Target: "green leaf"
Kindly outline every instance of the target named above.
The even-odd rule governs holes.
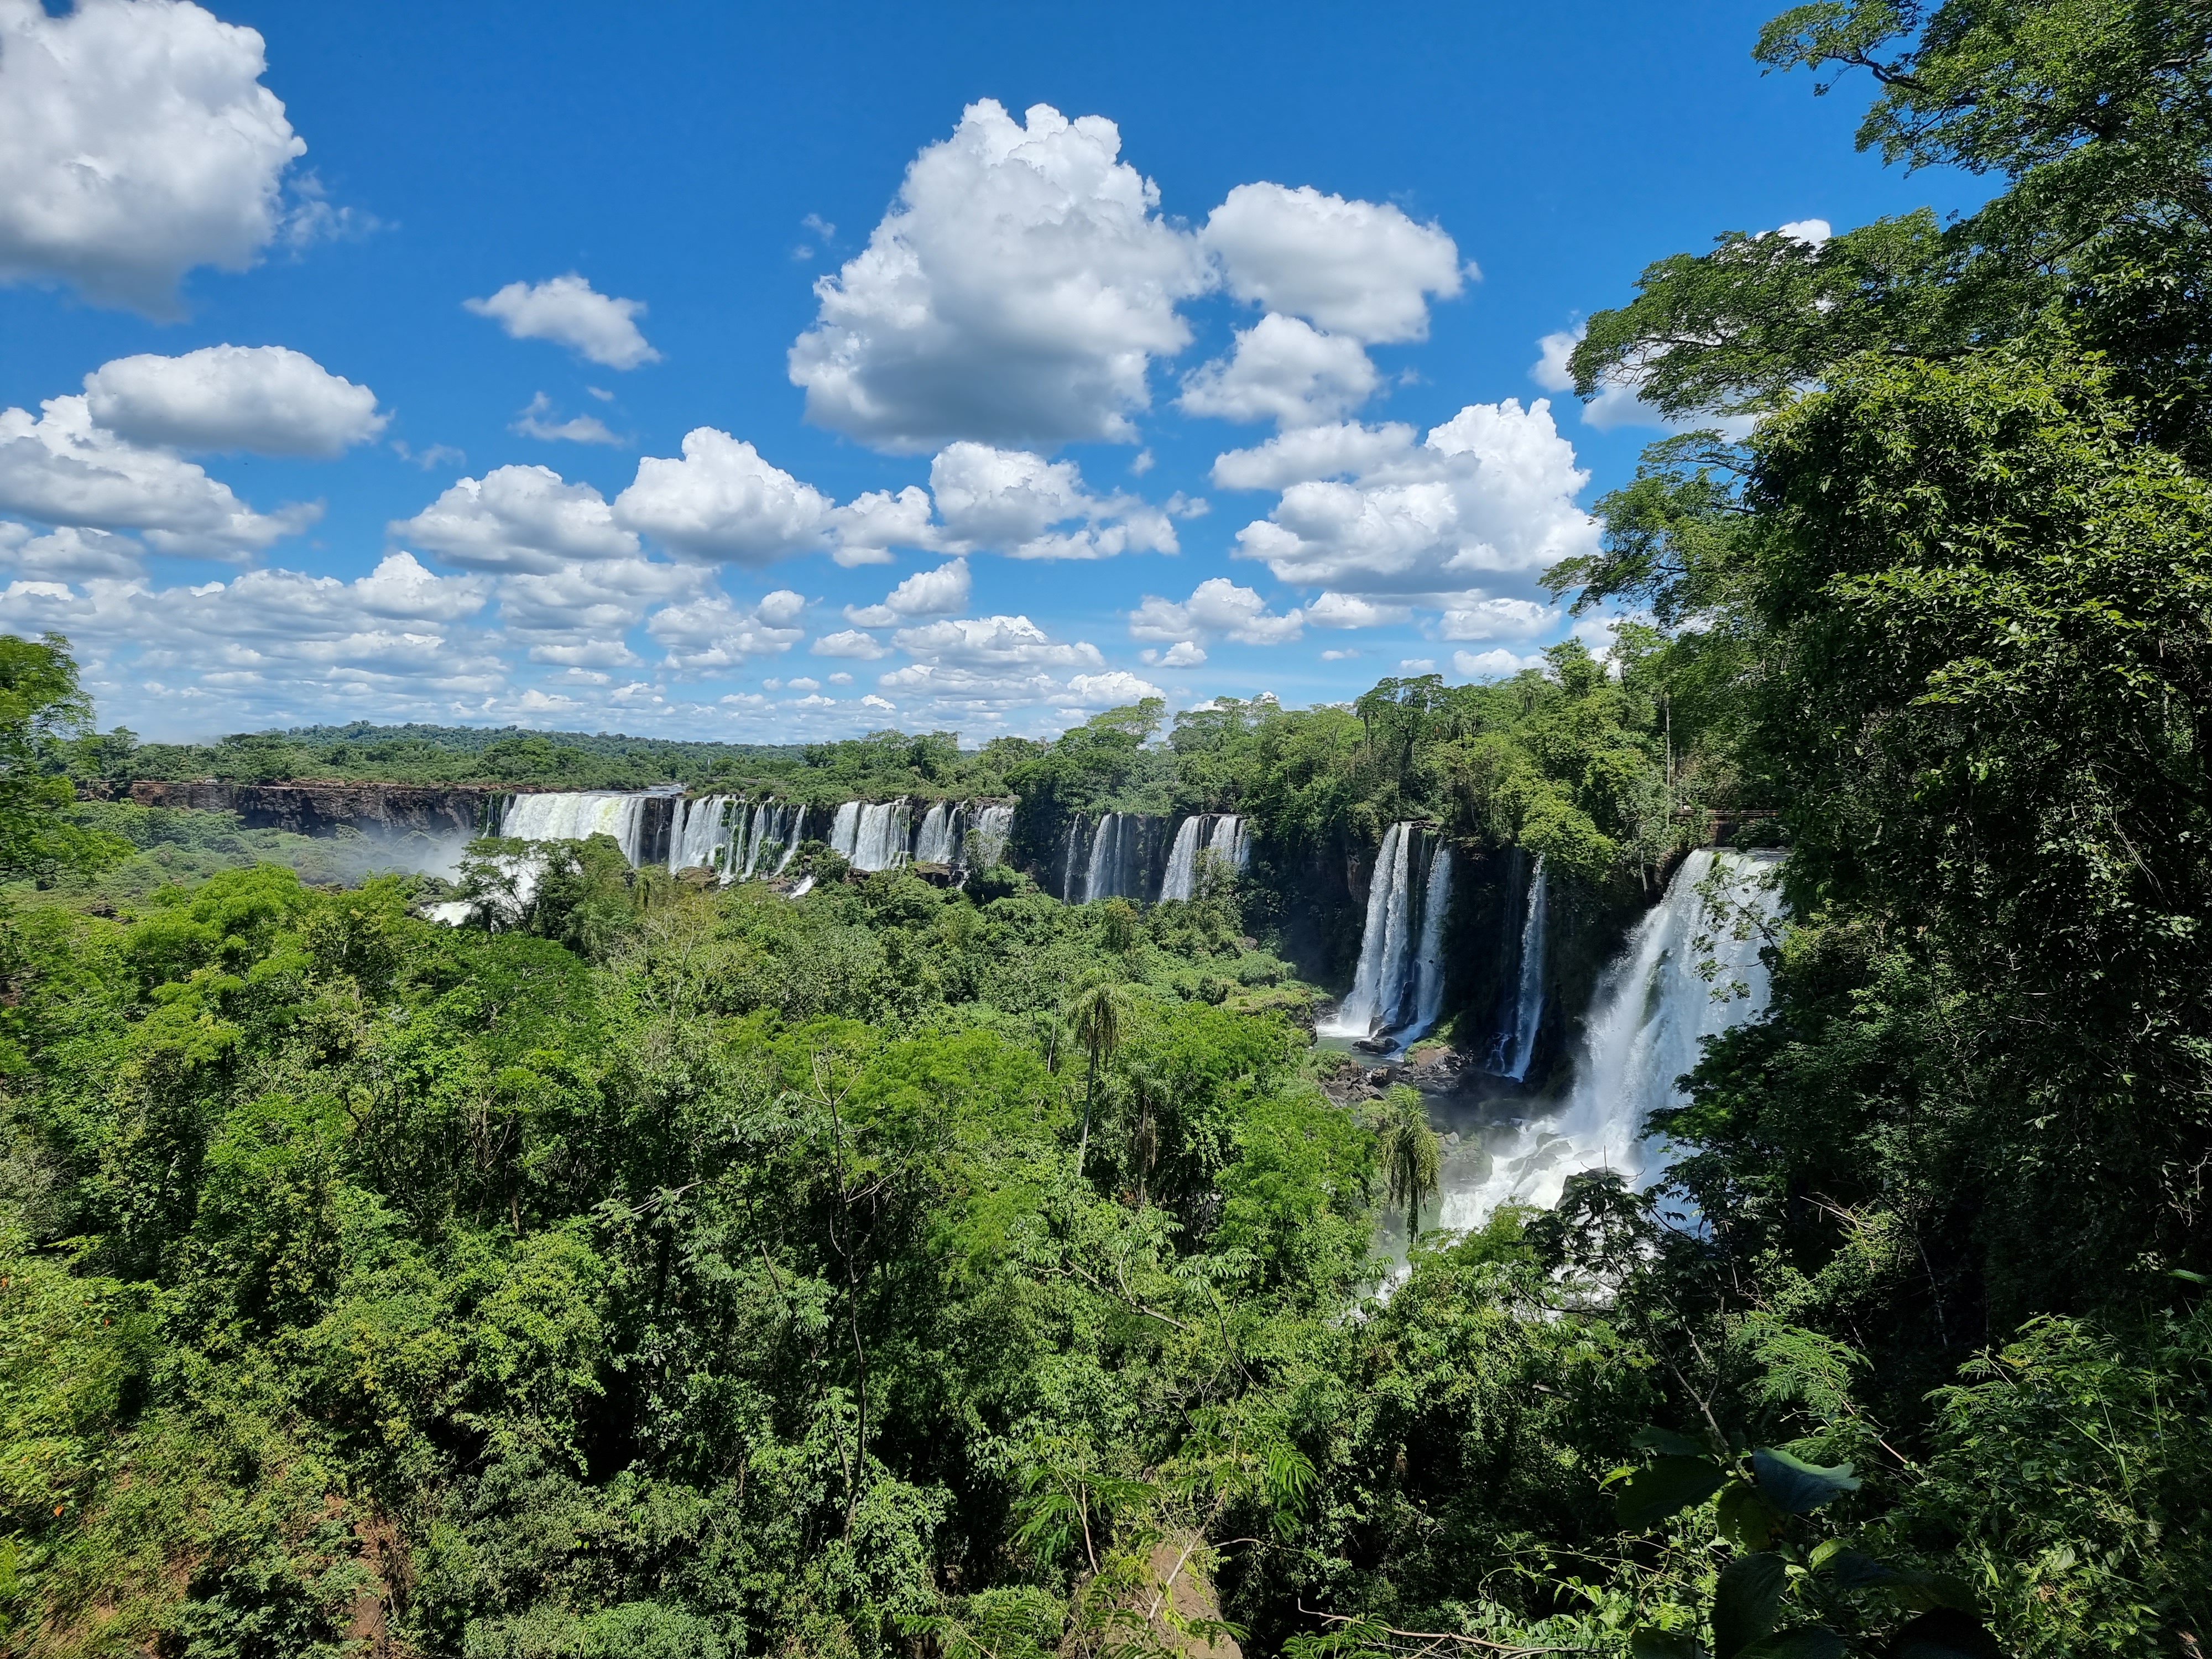
[[[1724,1535],[1740,1549],[1747,1553],[1766,1549],[1779,1534],[1785,1518],[1759,1496],[1755,1488],[1740,1481],[1731,1481],[1723,1492],[1717,1508],[1717,1522]]]
[[[1630,1650],[1632,1659],[1698,1659],[1699,1650],[1692,1634],[1684,1631],[1666,1631],[1653,1627],[1646,1627],[1634,1632],[1630,1639]]]
[[[1845,1642],[1837,1632],[1821,1626],[1806,1626],[1771,1633],[1741,1650],[1736,1659],[1842,1659],[1848,1650]]]
[[[1823,1556],[1816,1553],[1814,1563],[1814,1571],[1827,1573],[1840,1589],[1852,1590],[1895,1585],[1905,1577],[1888,1565],[1856,1551],[1838,1547]]]
[[[1662,1455],[1650,1467],[1638,1471],[1619,1488],[1616,1501],[1618,1522],[1625,1531],[1646,1531],[1686,1508],[1702,1503],[1721,1487],[1727,1477],[1710,1459]]]
[[[1923,1611],[1949,1609],[1973,1615],[1978,1609],[1972,1590],[1962,1581],[1952,1575],[1917,1571],[1893,1571],[1886,1586],[1907,1606]]]
[[[1649,1426],[1638,1431],[1632,1438],[1632,1444],[1638,1449],[1671,1456],[1705,1457],[1709,1455],[1707,1447],[1703,1441],[1694,1437],[1654,1426]]]
[[[1832,1468],[1817,1467],[1778,1449],[1760,1449],[1751,1453],[1754,1478],[1763,1497],[1784,1516],[1807,1514],[1844,1492],[1858,1490],[1860,1484],[1848,1462]]]
[[[1715,1592],[1711,1617],[1718,1659],[1733,1659],[1773,1628],[1786,1581],[1786,1565],[1778,1554],[1756,1553],[1738,1557],[1722,1571]]]
[[[1944,1607],[1923,1613],[1898,1631],[1884,1650],[1885,1659],[2004,1659],[2002,1650],[1978,1619],[1956,1608]]]

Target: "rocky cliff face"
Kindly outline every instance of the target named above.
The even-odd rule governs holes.
[[[374,833],[422,834],[440,838],[482,833],[491,828],[502,793],[487,789],[347,782],[240,785],[210,781],[175,782],[140,781],[123,791],[88,787],[86,795],[105,799],[126,799],[143,805],[235,812],[249,828],[270,828],[306,836],[328,836],[347,827]]]

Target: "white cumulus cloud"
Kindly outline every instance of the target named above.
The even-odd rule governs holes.
[[[1179,641],[1164,651],[1148,648],[1139,653],[1140,659],[1147,665],[1170,669],[1200,665],[1207,660],[1206,651],[1194,640]]]
[[[241,558],[312,524],[321,510],[316,506],[292,506],[265,515],[249,507],[226,485],[167,449],[137,446],[95,424],[83,394],[47,399],[36,419],[20,407],[0,410],[0,509],[52,526],[140,532],[157,552],[225,558]]]
[[[585,413],[560,422],[550,417],[556,413],[550,398],[541,391],[535,394],[532,401],[520,413],[510,429],[520,434],[545,441],[568,441],[621,447],[624,441],[597,417]]]
[[[69,583],[93,578],[130,579],[143,570],[139,545],[128,537],[99,530],[67,526],[40,535],[21,524],[0,520],[0,560],[27,579]]]
[[[142,580],[88,580],[78,588],[52,581],[16,581],[0,594],[0,628],[29,634],[50,629],[67,634],[94,676],[123,677],[139,699],[161,711],[155,719],[209,726],[346,711],[379,718],[434,715],[457,696],[481,697],[500,690],[505,670],[467,621],[484,606],[492,584],[482,576],[438,576],[405,553],[395,553],[354,581],[276,568],[246,572],[230,581],[156,588]]]
[[[1119,129],[1101,116],[1068,119],[1049,106],[1034,106],[1018,123],[995,100],[969,105],[951,138],[926,148],[909,167],[897,199],[859,256],[817,283],[818,319],[790,350],[790,378],[805,392],[808,419],[889,451],[917,453],[959,438],[1009,444],[1133,438],[1129,416],[1148,406],[1147,372],[1153,358],[1177,354],[1191,338],[1177,302],[1206,289],[1211,275],[1194,238],[1158,216],[1157,188],[1120,158]]]
[[[972,589],[970,572],[965,558],[956,558],[931,570],[916,572],[896,585],[880,605],[863,607],[846,606],[847,619],[863,627],[887,627],[904,617],[953,614],[967,607]]]
[[[1545,659],[1538,653],[1521,655],[1502,647],[1477,653],[1462,650],[1455,653],[1452,660],[1454,668],[1460,675],[1471,678],[1488,679],[1510,677],[1528,669],[1543,669]]]
[[[1102,708],[1132,703],[1146,698],[1164,698],[1165,694],[1160,688],[1127,671],[1115,670],[1103,673],[1072,675],[1066,685],[1066,699],[1080,707]]]
[[[1410,606],[1401,604],[1379,603],[1362,597],[1327,590],[1303,611],[1305,620],[1314,625],[1344,629],[1392,625],[1406,622],[1411,615]]]
[[[611,507],[592,485],[565,482],[557,472],[541,465],[507,465],[488,473],[482,480],[464,477],[416,516],[391,524],[391,534],[432,550],[448,562],[470,569],[549,573],[578,561],[635,559],[641,550],[636,534],[617,525]]]
[[[525,646],[530,661],[559,665],[601,668],[637,662],[625,636],[655,604],[697,597],[705,584],[704,574],[696,568],[661,564],[640,558],[567,563],[552,569],[517,572],[501,578],[499,586],[501,623],[508,638]]]
[[[1237,185],[1212,213],[1201,235],[1206,248],[1221,261],[1231,293],[1270,309],[1306,318],[1332,333],[1369,343],[1415,340],[1426,336],[1429,295],[1449,298],[1461,292],[1462,276],[1455,243],[1437,226],[1419,224],[1395,206],[1327,195],[1308,185],[1292,189],[1265,182]]]
[[[84,379],[89,416],[96,424],[131,442],[202,451],[243,450],[264,454],[331,458],[380,434],[390,417],[377,413],[374,392],[328,372],[309,356],[286,347],[222,344],[172,357],[147,354],[112,360]]]
[[[869,633],[858,629],[845,629],[817,637],[810,647],[811,654],[873,661],[889,654],[890,650]]]
[[[288,123],[282,101],[259,82],[265,67],[263,37],[182,0],[82,0],[64,15],[51,15],[39,0],[0,0],[0,281],[64,281],[94,301],[167,316],[176,313],[176,285],[186,271],[202,264],[234,271],[247,268],[281,228],[284,171],[307,148]]]
[[[1249,523],[1238,532],[1237,556],[1264,561],[1279,580],[1356,595],[1405,596],[1490,591],[1501,582],[1530,587],[1543,568],[1594,547],[1597,526],[1573,501],[1589,477],[1576,466],[1573,447],[1558,434],[1543,399],[1527,409],[1509,398],[1498,404],[1470,404],[1416,445],[1407,440],[1366,465],[1349,481],[1312,479],[1288,485],[1267,519]]]
[[[1263,645],[1285,643],[1300,638],[1305,617],[1297,609],[1279,617],[1272,613],[1256,591],[1218,577],[1200,583],[1187,601],[1180,604],[1149,594],[1129,617],[1130,636],[1143,640],[1186,641],[1217,633],[1243,643]],[[1176,661],[1164,665],[1184,665]]]
[[[975,669],[1104,667],[1104,659],[1097,647],[1086,641],[1057,642],[1025,616],[999,615],[983,618],[949,619],[899,629],[893,636],[897,647],[918,661],[943,666]]]
[[[845,567],[890,562],[894,547],[933,550],[939,540],[928,492],[909,485],[895,493],[884,490],[869,491],[838,508],[830,516],[833,559]]]
[[[750,608],[741,607],[720,592],[684,605],[669,606],[654,613],[647,623],[647,632],[667,651],[670,665],[691,672],[732,670],[757,657],[784,653],[803,635],[803,629],[791,625],[804,610],[804,598],[792,590],[777,590]]]
[[[1352,423],[1316,426],[1286,431],[1254,448],[1229,452],[1217,457],[1212,471],[1212,482],[1219,488],[1233,489],[1281,489],[1294,483],[1364,472],[1378,466],[1410,447],[1416,434],[1413,427],[1392,422],[1376,426]]]
[[[1206,364],[1186,378],[1178,404],[1186,413],[1246,422],[1270,419],[1286,428],[1304,427],[1333,420],[1367,400],[1379,383],[1378,373],[1357,340],[1322,333],[1299,319],[1271,313],[1249,330],[1239,331],[1231,356]]]
[[[647,343],[634,319],[647,309],[643,302],[599,294],[584,276],[574,272],[533,284],[519,281],[506,284],[487,298],[465,300],[463,306],[473,313],[495,319],[511,337],[543,339],[566,345],[590,362],[623,371],[660,359],[660,354]]]
[[[1179,544],[1168,512],[1128,496],[1094,497],[1087,492],[1074,462],[1048,460],[1033,452],[1002,449],[963,441],[946,447],[933,460],[930,480],[945,529],[944,545],[968,551],[993,550],[1024,559],[1097,558],[1141,551],[1176,552]],[[1081,528],[1061,528],[1080,519]]]
[[[784,556],[819,548],[831,523],[834,504],[828,497],[763,459],[750,444],[715,428],[698,427],[685,435],[682,458],[641,458],[635,481],[612,503],[617,522],[652,536],[681,556],[704,562],[728,561],[757,568]]]
[[[1478,593],[1466,595],[1443,606],[1436,632],[1439,638],[1454,641],[1533,638],[1559,622],[1561,612],[1555,607],[1528,599],[1507,597],[1483,597]]]

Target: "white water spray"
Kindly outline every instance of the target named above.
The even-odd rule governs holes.
[[[602,832],[613,836],[630,865],[639,865],[646,802],[652,797],[641,793],[584,792],[520,794],[513,798],[503,814],[500,834],[508,838],[536,841],[581,840]]]
[[[1187,816],[1178,826],[1171,847],[1159,896],[1162,902],[1172,900],[1188,901],[1194,897],[1196,863],[1205,819],[1198,815]]]
[[[1503,1203],[1512,1200],[1546,1207],[1556,1203],[1569,1176],[1588,1170],[1612,1169],[1640,1188],[1665,1168],[1668,1149],[1638,1137],[1651,1112],[1680,1100],[1674,1080],[1698,1063],[1703,1037],[1719,1034],[1761,1013],[1770,991],[1758,925],[1778,915],[1777,892],[1766,879],[1778,858],[1698,849],[1677,869],[1660,903],[1643,918],[1596,985],[1569,1099],[1548,1114],[1482,1137],[1490,1165],[1479,1179],[1455,1187],[1449,1168],[1442,1220],[1446,1228],[1476,1229]],[[1749,920],[1740,927],[1729,914],[1711,915],[1699,889],[1718,868],[1729,910]]]

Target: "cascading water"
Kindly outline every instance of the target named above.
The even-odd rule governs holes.
[[[866,872],[892,868],[907,861],[908,854],[908,805],[904,799],[890,802],[861,804],[848,854],[854,867]]]
[[[1173,900],[1189,901],[1194,896],[1197,854],[1200,849],[1205,822],[1200,816],[1187,816],[1178,826],[1171,848],[1159,897],[1164,902]]]
[[[1451,872],[1450,850],[1439,842],[1423,857],[1427,839],[1420,825],[1408,822],[1389,826],[1378,849],[1363,927],[1361,951],[1354,980],[1334,1020],[1318,1029],[1330,1036],[1388,1041],[1392,1047],[1406,1047],[1431,1029],[1442,1006],[1445,972],[1443,932],[1449,908]]]
[[[1237,815],[1224,814],[1215,818],[1206,849],[1219,857],[1226,868],[1242,873],[1249,865],[1250,841],[1248,820]]]
[[[716,795],[678,802],[671,836],[667,866],[672,872],[695,867],[708,868],[728,876],[732,829],[724,820],[733,813],[738,825],[744,822],[743,804],[735,796]]]
[[[1361,950],[1352,988],[1340,1005],[1335,1019],[1325,1029],[1330,1035],[1365,1038],[1373,1035],[1387,1008],[1394,1007],[1395,996],[1402,986],[1402,957],[1407,865],[1413,826],[1395,823],[1386,831],[1377,854],[1364,921]]]
[[[1091,840],[1079,902],[1088,903],[1115,896],[1134,899],[1145,897],[1145,819],[1139,815],[1109,811],[1101,820]]]
[[[809,808],[800,805],[791,811],[789,817],[783,828],[781,852],[776,862],[774,873],[780,876],[791,864],[805,834]]]
[[[857,800],[842,803],[835,812],[827,840],[830,849],[850,860],[855,853],[861,815],[865,804]]]
[[[915,836],[913,857],[917,864],[951,865],[953,860],[957,810],[945,800],[933,802],[924,815]]]
[[[1680,1098],[1674,1082],[1698,1060],[1702,1040],[1758,1016],[1766,1005],[1769,975],[1759,957],[1760,924],[1778,916],[1778,894],[1767,878],[1778,855],[1727,854],[1701,848],[1690,854],[1672,878],[1660,903],[1639,922],[1595,988],[1570,1097],[1557,1111],[1485,1138],[1490,1164],[1480,1179],[1455,1188],[1449,1169],[1442,1221],[1446,1228],[1479,1228],[1500,1204],[1510,1200],[1547,1206],[1555,1204],[1569,1176],[1587,1169],[1613,1169],[1639,1188],[1665,1166],[1667,1148],[1638,1138],[1650,1113]],[[1718,871],[1730,915],[1711,916],[1700,889]]]
[[[1401,1046],[1409,1046],[1433,1029],[1443,1003],[1445,973],[1443,950],[1443,929],[1449,907],[1452,863],[1449,847],[1439,844],[1432,855],[1423,900],[1423,916],[1414,972],[1414,1015],[1413,1024],[1393,1036]]]
[[[965,836],[962,850],[962,863],[969,870],[986,869],[1003,862],[1012,827],[1014,807],[1006,804],[986,805],[975,814]]]
[[[521,794],[514,798],[503,814],[500,834],[507,838],[537,841],[585,839],[599,832],[612,836],[632,866],[640,864],[646,802],[652,797],[641,793],[585,792]]]
[[[1524,1081],[1533,1056],[1542,1014],[1548,884],[1543,855],[1538,855],[1531,875],[1528,903],[1519,943],[1517,987],[1511,1027],[1500,1032],[1493,1057],[1493,1072],[1516,1082]]]
[[[1203,859],[1211,856],[1224,873],[1240,872],[1249,864],[1249,835],[1244,819],[1234,814],[1202,814],[1186,817],[1178,825],[1169,855],[1158,898],[1189,901],[1198,896],[1200,872]]]

